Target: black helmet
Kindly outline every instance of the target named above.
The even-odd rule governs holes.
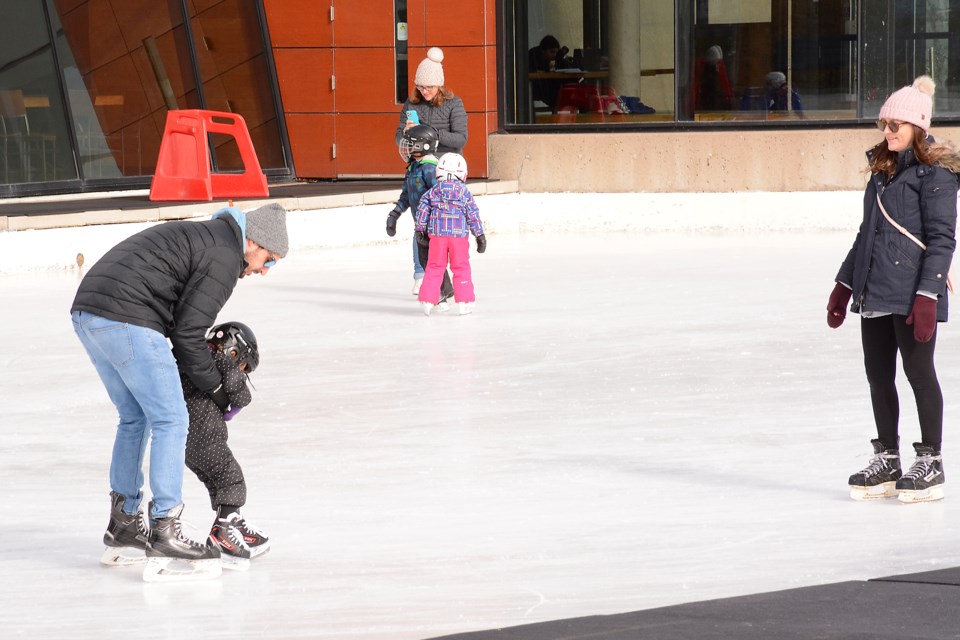
[[[439,143],[439,135],[436,129],[429,125],[422,124],[413,126],[403,132],[403,136],[399,143],[399,153],[404,162],[408,162],[413,153],[418,152],[424,154],[435,154]]]
[[[207,341],[227,351],[238,363],[246,365],[246,373],[252,373],[257,367],[259,363],[259,354],[257,340],[251,329],[245,324],[233,321],[220,324],[210,329]]]

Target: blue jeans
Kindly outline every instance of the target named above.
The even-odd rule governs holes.
[[[424,270],[424,265],[421,264],[419,256],[419,246],[416,240],[416,236],[413,239],[413,252],[414,274],[414,279],[419,280],[423,278],[425,269]]]
[[[153,517],[162,517],[182,502],[182,485],[185,462],[185,449],[189,420],[176,363],[167,339],[155,330],[106,319],[88,312],[77,311],[72,314],[73,327],[96,369],[119,415],[119,419],[110,468],[110,488],[125,498],[124,511],[130,514],[136,513],[142,499],[141,489],[144,483],[143,464],[148,438],[151,442],[150,461],[150,486],[153,496]]]

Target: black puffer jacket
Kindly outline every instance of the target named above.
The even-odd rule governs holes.
[[[894,176],[886,182],[884,174],[872,174],[864,196],[864,216],[857,236],[835,279],[852,287],[851,311],[910,315],[918,290],[938,294],[937,321],[946,322],[948,315],[946,280],[956,245],[957,201],[959,159],[955,153],[945,156],[935,167],[919,163],[910,149],[899,154],[899,166]],[[877,202],[878,192],[888,215],[927,246],[925,251],[896,229],[883,215]]]
[[[91,268],[80,284],[71,311],[84,311],[117,321],[154,329],[170,339],[178,365],[202,391],[209,392],[221,384],[221,378],[206,343],[205,334],[230,296],[244,268],[243,243],[239,224],[228,216],[202,222],[184,221],[169,222],[151,227],[126,239],[111,249]]]

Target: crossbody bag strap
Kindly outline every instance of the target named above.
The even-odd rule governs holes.
[[[887,220],[892,225],[901,233],[907,237],[916,244],[923,250],[927,250],[925,244],[923,243],[906,229],[892,218],[885,209],[880,199],[879,194],[876,194],[878,204],[882,213]]]

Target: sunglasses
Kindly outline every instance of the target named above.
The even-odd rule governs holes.
[[[892,133],[897,133],[902,125],[907,123],[892,121],[888,121],[880,119],[876,123],[879,130],[884,131],[888,126]]]
[[[277,258],[272,257],[271,255],[270,259],[264,262],[263,266],[269,268],[275,266],[277,262]]]
[[[415,85],[415,88],[422,93],[426,91],[429,91],[434,90],[438,88],[437,86],[433,86]]]

